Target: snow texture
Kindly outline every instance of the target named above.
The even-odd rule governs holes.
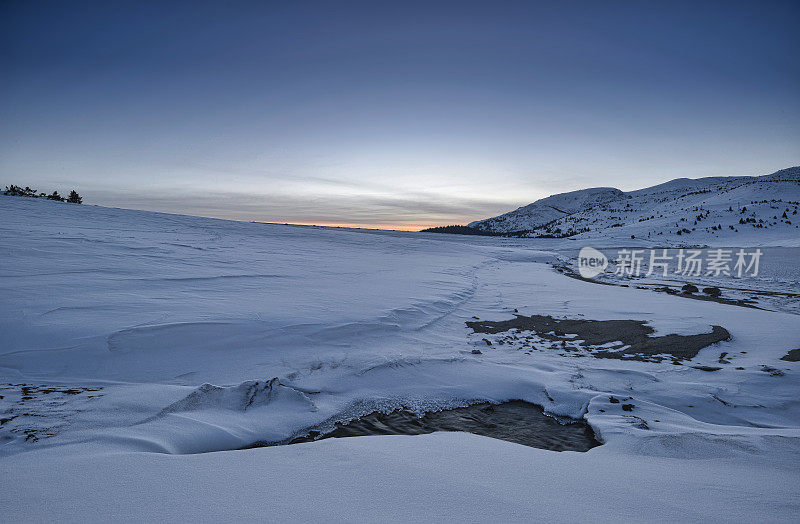
[[[205,520],[452,521],[643,521],[795,521],[800,510],[797,477],[800,464],[800,363],[780,359],[800,346],[800,317],[790,312],[753,309],[568,278],[547,265],[557,257],[543,240],[348,230],[235,222],[0,196],[0,454],[3,519],[9,521]],[[511,399],[530,401],[557,417],[585,418],[603,444],[585,453],[547,451],[463,433],[330,439],[322,442],[242,450],[251,443],[284,441],[306,428],[405,406],[418,412]],[[730,339],[707,347],[687,363],[600,359],[575,351],[486,342],[466,326],[467,320],[508,320],[517,313],[592,320],[644,320],[658,335],[706,333],[716,324],[730,331]],[[780,242],[797,241],[787,233]]]
[[[759,177],[713,177],[697,179],[682,178],[648,188],[625,193],[614,188],[592,188],[551,196],[508,213],[468,224],[473,227],[492,232],[525,232],[529,236],[552,236],[582,241],[594,245],[630,244],[632,239],[663,247],[684,245],[717,246],[800,246],[800,217],[797,213],[800,202],[800,167],[794,167]]]

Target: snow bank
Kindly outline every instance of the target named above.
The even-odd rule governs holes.
[[[798,316],[700,301],[635,289],[598,285],[564,277],[541,262],[552,257],[537,240],[341,230],[244,223],[0,197],[0,333],[0,454],[4,515],[11,520],[141,519],[327,518],[331,520],[478,519],[489,513],[500,520],[577,520],[790,519],[798,511],[796,478],[800,420],[798,363],[781,360],[800,340]],[[536,403],[555,416],[585,417],[606,444],[587,453],[553,453],[467,435],[358,438],[246,451],[237,450],[256,441],[283,441],[305,428],[402,406],[421,411],[513,398]],[[601,320],[645,320],[658,334],[703,332],[716,324],[730,331],[731,339],[708,347],[684,365],[602,359],[554,350],[524,351],[512,345],[488,344],[466,327],[470,320],[506,320],[515,313]]]

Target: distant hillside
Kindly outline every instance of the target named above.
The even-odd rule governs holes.
[[[593,188],[576,191],[553,195],[499,216],[480,221],[472,222],[469,226],[483,231],[508,233],[517,231],[530,230],[569,215],[582,209],[590,208],[600,203],[625,199],[625,194],[617,188]]]
[[[641,190],[625,192],[612,188],[595,188],[554,195],[499,216],[470,223],[469,227],[492,234],[502,233],[538,237],[589,239],[593,238],[646,239],[666,244],[702,244],[710,241],[715,244],[730,239],[732,245],[780,244],[785,245],[800,245],[800,167],[792,167],[769,175],[754,177],[713,177],[697,179],[682,178]]]

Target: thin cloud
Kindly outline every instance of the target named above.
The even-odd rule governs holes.
[[[444,196],[417,193],[402,197],[377,195],[338,195],[306,197],[282,194],[255,194],[239,192],[208,193],[182,192],[156,194],[136,192],[94,191],[86,193],[87,201],[103,205],[190,214],[240,220],[288,223],[306,223],[409,227],[414,226],[423,227],[466,222],[495,215],[515,208],[516,203],[474,199],[454,199]]]

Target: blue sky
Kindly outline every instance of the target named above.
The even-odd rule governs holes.
[[[89,203],[249,220],[410,228],[468,221],[504,212],[550,194],[598,185],[634,189],[681,177],[765,174],[800,162],[800,5],[796,2],[536,2],[201,2],[89,2],[3,1],[0,10],[0,184],[20,183],[44,190],[76,188]]]

